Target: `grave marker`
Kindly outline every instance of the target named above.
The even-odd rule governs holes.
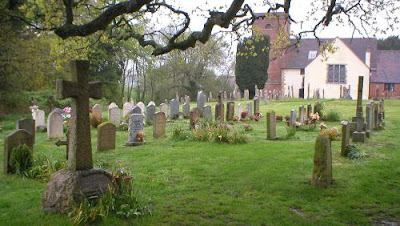
[[[190,114],[190,104],[187,102],[186,102],[182,105],[183,111],[183,117],[186,119],[188,119]]]
[[[115,149],[116,137],[116,125],[110,122],[106,122],[101,124],[97,127],[97,150],[98,152],[108,150]]]
[[[222,101],[222,93],[221,90],[218,94],[218,101],[215,107],[215,121],[218,121],[223,122],[224,120],[224,105]]]
[[[23,129],[18,129],[13,131],[4,138],[4,173],[6,174],[10,173],[15,170],[10,167],[9,162],[10,157],[13,150],[15,148],[19,146],[24,144],[26,145],[33,150],[33,135],[27,131]]]
[[[42,199],[42,207],[45,212],[59,212],[64,213],[69,212],[72,206],[76,203],[81,201],[83,197],[99,197],[102,191],[106,190],[109,184],[112,180],[112,176],[104,170],[100,169],[93,169],[92,152],[90,134],[89,107],[89,97],[100,99],[102,95],[101,82],[89,82],[89,62],[82,60],[71,61],[72,81],[57,80],[56,97],[60,99],[71,98],[71,120],[72,122],[69,128],[70,132],[68,142],[68,170],[60,170],[53,174],[50,180],[47,184]]]
[[[171,119],[178,119],[179,117],[179,103],[178,99],[172,99],[170,102],[170,115]]]
[[[153,121],[153,120],[155,113],[155,103],[151,101],[147,106],[146,109],[146,121],[148,122]]]
[[[203,115],[205,119],[209,120],[213,119],[212,118],[211,106],[207,105],[206,104],[203,108]]]
[[[312,184],[318,187],[326,188],[332,184],[332,161],[331,146],[331,142],[328,136],[324,135],[319,135],[317,138],[315,143],[314,164],[312,176]]]
[[[135,146],[143,144],[143,142],[137,139],[137,134],[139,131],[143,131],[143,115],[140,113],[135,113],[131,114],[129,119],[128,136],[128,141],[126,142],[126,146]]]
[[[63,119],[61,114],[57,112],[54,111],[49,114],[47,125],[47,135],[49,139],[55,138],[59,138],[63,137]]]
[[[157,139],[158,138],[165,137],[166,119],[165,113],[163,112],[156,112],[154,116],[153,127],[153,137]]]
[[[267,112],[267,139],[270,140],[274,140],[276,137],[276,123],[275,112],[273,111],[269,112]]]
[[[235,103],[233,102],[229,102],[228,101],[227,106],[226,121],[232,121],[234,118],[234,111]]]
[[[197,126],[199,126],[201,114],[200,108],[199,110],[196,106],[196,108],[193,108],[190,113],[190,122],[189,129],[196,129]]]
[[[111,103],[108,109],[108,117],[110,122],[117,126],[120,124],[120,109],[115,103]]]

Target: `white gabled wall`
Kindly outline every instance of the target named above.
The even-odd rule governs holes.
[[[307,88],[310,83],[310,97],[312,97],[313,92],[319,88],[321,97],[324,89],[326,99],[340,99],[340,86],[343,85],[347,88],[351,85],[351,95],[353,99],[357,99],[358,76],[364,76],[363,99],[368,99],[369,87],[370,71],[366,64],[359,59],[338,37],[334,42],[334,47],[338,48],[334,54],[329,53],[328,57],[325,61],[320,53],[305,69],[305,79],[304,83],[305,89],[305,98],[307,98]],[[346,84],[330,83],[327,82],[328,78],[328,64],[342,64],[346,66],[347,73]]]
[[[303,77],[304,76],[300,75],[300,69],[282,69],[282,82],[283,86],[284,96],[288,96],[288,87],[289,87],[293,86],[294,96],[295,98],[299,98],[299,89],[302,88],[302,83]]]

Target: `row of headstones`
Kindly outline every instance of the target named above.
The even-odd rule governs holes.
[[[352,118],[352,122],[348,124],[349,130],[349,134],[352,138],[353,142],[365,142],[365,138],[370,138],[372,130],[378,130],[382,127],[384,120],[385,116],[384,103],[383,99],[378,102],[375,102],[372,100],[367,103],[365,112],[366,112],[365,118],[363,117],[362,112],[356,116]],[[363,111],[362,110],[357,111]]]

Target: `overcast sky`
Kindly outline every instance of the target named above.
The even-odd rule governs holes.
[[[200,30],[207,19],[200,14],[207,14],[207,12],[203,12],[198,8],[205,9],[209,9],[214,7],[219,10],[221,6],[221,11],[227,7],[233,0],[174,0],[170,2],[175,6],[178,6],[182,9],[191,13],[191,24],[190,28],[193,30]],[[313,0],[297,0],[291,2],[291,15],[294,20],[298,22],[297,24],[291,24],[291,30],[295,33],[313,28],[316,22],[306,18],[310,9],[310,5]],[[333,23],[322,30],[318,31],[318,36],[323,38],[346,37],[361,37],[366,35],[361,35],[356,32],[353,35],[353,28],[342,23]],[[249,4],[254,11],[258,13],[265,12],[269,9],[263,0],[245,0],[245,3]],[[382,38],[391,35],[400,35],[400,30],[398,24],[395,31],[390,31],[386,34],[377,33],[376,36]],[[384,15],[378,15],[375,16],[380,19],[383,27],[384,25]],[[324,14],[320,11],[320,15],[314,15],[321,19]],[[369,38],[374,36],[374,32],[369,32],[368,34]],[[284,2],[279,0],[270,0],[270,2]],[[214,31],[219,30],[216,27]],[[191,11],[196,10],[195,13]]]

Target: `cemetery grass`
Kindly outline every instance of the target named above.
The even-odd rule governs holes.
[[[247,133],[249,140],[247,144],[233,145],[192,141],[175,141],[171,139],[172,129],[177,126],[189,127],[188,123],[181,120],[167,123],[167,138],[152,140],[152,126],[145,127],[147,144],[139,147],[123,147],[128,136],[126,131],[117,131],[116,149],[100,153],[96,152],[96,129],[91,130],[94,165],[112,170],[122,166],[131,172],[139,200],[151,209],[151,214],[138,219],[124,220],[111,217],[105,219],[101,224],[108,225],[126,225],[130,224],[153,225],[188,225],[197,224],[208,225],[243,224],[266,225],[328,225],[369,224],[385,222],[400,223],[400,145],[397,141],[400,127],[400,100],[385,100],[386,117],[384,130],[374,131],[366,144],[355,144],[366,153],[367,157],[357,160],[350,160],[340,156],[340,141],[332,141],[333,171],[333,186],[327,189],[319,189],[312,186],[310,182],[313,163],[314,143],[319,129],[312,132],[298,131],[293,139],[271,141],[265,140],[265,111],[273,109],[277,115],[289,115],[291,107],[297,109],[300,104],[306,105],[307,101],[290,100],[272,101],[265,105],[261,102],[260,107],[263,116],[259,122],[252,121],[246,122],[252,125],[253,130]],[[14,175],[6,175],[0,173],[0,224],[15,225],[72,225],[67,216],[56,214],[45,214],[41,209],[41,193],[44,189],[46,183]],[[56,147],[53,140],[48,140],[45,133],[36,133],[35,155],[44,154],[54,160],[63,160],[65,156],[65,147]],[[340,113],[342,119],[350,119],[355,113],[355,101],[341,100],[324,100],[325,112],[333,109]],[[0,143],[3,147],[4,136],[10,132],[17,116],[13,115],[3,120],[3,129],[0,133]],[[277,122],[277,136],[285,138],[286,130],[285,123]],[[340,127],[340,122],[327,122],[328,127]],[[240,130],[243,123],[234,123],[234,127]],[[4,160],[0,155],[0,167],[3,168]]]

